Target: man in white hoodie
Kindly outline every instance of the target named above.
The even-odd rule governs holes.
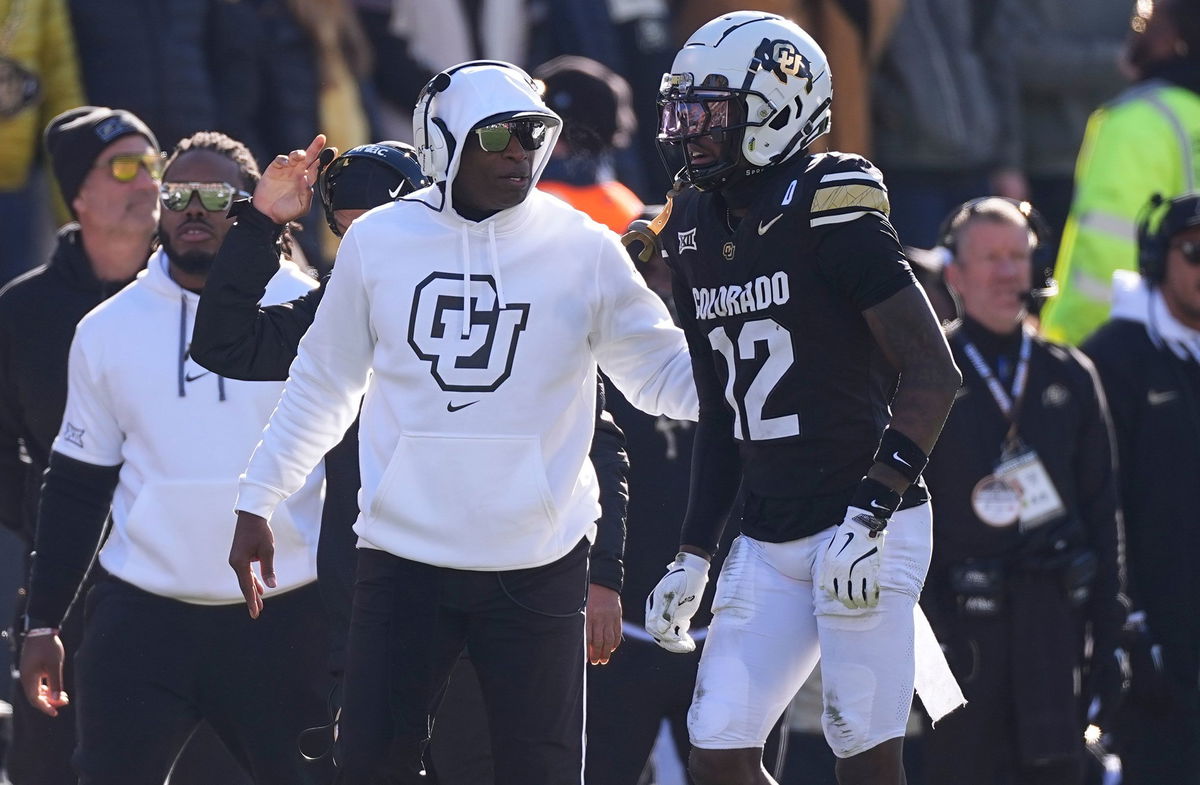
[[[437,74],[419,97],[414,118],[415,142],[431,186],[364,215],[348,230],[315,322],[302,341],[285,393],[240,484],[238,536],[258,537],[266,586],[276,583],[267,520],[336,442],[362,405],[358,581],[350,635],[339,754],[345,783],[420,783],[433,714],[459,651],[468,646],[478,673],[491,723],[496,785],[580,782],[583,753],[584,617],[588,545],[598,513],[595,474],[587,458],[593,427],[596,364],[640,409],[681,419],[695,417],[697,404],[686,347],[660,299],[646,288],[613,233],[551,195],[534,190],[562,124],[525,71],[501,62],[473,62]],[[259,581],[247,570],[240,576],[252,616],[262,611]]]
[[[315,581],[315,557],[323,475],[316,472],[275,516],[282,579],[267,623],[251,624],[240,609],[240,596],[226,569],[236,479],[278,398],[281,384],[232,381],[207,371],[188,356],[198,296],[215,253],[232,222],[224,215],[235,195],[252,190],[259,173],[246,147],[222,134],[204,131],[180,142],[164,173],[159,249],[135,281],[84,317],[77,327],[69,355],[67,404],[42,488],[20,673],[27,698],[51,717],[69,700],[61,688],[63,651],[58,630],[96,550],[110,508],[113,528],[98,557],[100,575],[86,600],[83,642],[75,662],[82,700],[77,708],[79,733],[74,762],[83,785],[162,785],[186,740],[205,719],[256,783],[284,785],[329,782],[332,764],[304,762],[296,745],[301,730],[323,723],[328,685],[323,617]],[[267,289],[268,302],[286,301],[316,286],[292,264],[285,261]]]

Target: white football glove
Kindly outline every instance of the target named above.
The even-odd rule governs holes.
[[[884,545],[886,521],[856,507],[849,507],[843,521],[837,528],[824,554],[820,572],[820,588],[830,593],[850,609],[871,608],[877,606],[880,594],[879,577],[881,558]]]
[[[667,565],[667,572],[646,599],[645,629],[662,648],[674,653],[690,653],[696,649],[695,642],[688,632],[691,618],[696,612],[708,581],[709,562],[702,557],[691,553],[680,552],[672,563]]]

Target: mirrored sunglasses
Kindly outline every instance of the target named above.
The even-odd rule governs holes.
[[[145,168],[150,177],[156,181],[161,181],[165,163],[165,155],[158,153],[146,153],[142,154],[123,154],[115,156],[108,160],[108,164],[112,177],[119,182],[125,183],[134,180],[137,176],[139,167]]]
[[[163,206],[173,211],[184,211],[191,202],[194,195],[198,195],[204,209],[210,211],[226,211],[236,197],[246,198],[251,195],[227,183],[173,182],[164,182],[159,189]]]
[[[531,151],[539,149],[544,143],[546,136],[546,124],[538,120],[522,119],[498,123],[474,129],[482,149],[488,152],[502,152],[507,148],[512,137],[516,137],[524,150]]]
[[[1189,241],[1183,241],[1174,245],[1175,249],[1179,250],[1189,264],[1193,266],[1200,266],[1200,243]]]

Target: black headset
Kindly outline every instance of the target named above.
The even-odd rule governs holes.
[[[1013,205],[1024,218],[1027,227],[1034,234],[1035,244],[1031,258],[1033,266],[1032,288],[1028,297],[1034,300],[1046,299],[1058,293],[1058,285],[1053,276],[1055,259],[1047,258],[1053,233],[1045,219],[1029,202],[1001,196],[986,196],[969,200],[954,208],[942,221],[938,230],[938,244],[948,252],[951,259],[957,256],[957,236],[962,226],[978,213],[982,205],[992,200],[1000,200]]]
[[[1159,223],[1156,231],[1150,230],[1154,217],[1158,212],[1169,212],[1176,200],[1168,201],[1159,193],[1154,193],[1139,212],[1137,223],[1138,271],[1149,284],[1160,285],[1165,277],[1166,267],[1166,259],[1170,238],[1173,233],[1167,225],[1166,214]]]

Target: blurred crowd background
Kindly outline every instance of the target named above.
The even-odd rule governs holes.
[[[166,149],[200,129],[218,130],[247,143],[262,168],[278,153],[307,146],[319,131],[341,150],[376,140],[412,141],[411,112],[420,88],[442,68],[477,57],[509,61],[548,81],[548,101],[568,122],[563,144],[576,155],[558,160],[546,178],[565,190],[574,184],[621,183],[624,190],[607,194],[592,215],[612,211],[610,225],[619,230],[647,206],[661,203],[672,182],[654,146],[658,82],[687,36],[706,21],[747,4],[713,0],[0,0],[0,286],[49,259],[57,228],[70,219],[46,163],[41,134],[50,118],[83,104],[128,109],[144,120]],[[939,226],[952,207],[991,194],[1032,202],[1048,224],[1041,253],[1059,260],[1059,279],[1072,289],[1058,242],[1083,243],[1093,225],[1114,217],[1125,222],[1110,231],[1134,268],[1134,219],[1149,193],[1195,191],[1191,159],[1185,183],[1139,183],[1120,207],[1072,216],[1088,154],[1104,151],[1099,124],[1104,106],[1118,106],[1161,75],[1154,66],[1164,58],[1191,70],[1166,75],[1200,102],[1200,69],[1188,46],[1200,42],[1200,2],[1158,0],[1173,9],[1173,37],[1159,41],[1145,33],[1153,2],[1124,0],[757,0],[752,7],[791,17],[814,36],[829,56],[834,88],[832,132],[820,140],[821,148],[863,154],[881,168],[888,185],[894,226],[944,318],[954,315],[938,276]],[[832,763],[817,726],[819,687],[799,696],[782,782],[832,783]],[[1136,118],[1127,138],[1108,142],[1129,154],[1112,158],[1124,169],[1098,168],[1132,183],[1149,170],[1138,158],[1172,142],[1139,136]],[[318,271],[328,270],[336,245],[315,205],[298,238],[305,260]],[[26,545],[0,529],[0,597],[19,591]],[[1200,107],[1174,113],[1187,153],[1200,143]],[[655,775],[659,784],[684,781],[678,760],[666,744]],[[1090,332],[1081,317],[1053,336],[1079,342]],[[15,700],[7,680],[0,680],[0,699]],[[919,782],[919,740],[909,780]],[[572,136],[572,125],[593,130],[594,137]]]
[[[406,0],[5,0],[0,3],[0,56],[18,67],[5,67],[0,83],[0,283],[42,262],[66,211],[47,186],[39,136],[48,119],[84,103],[131,110],[148,124],[166,148],[198,129],[216,129],[246,142],[263,166],[277,152],[306,146],[319,129],[339,150],[381,139],[411,140],[411,111],[418,91],[439,69],[473,58],[499,58],[532,69],[561,54],[580,55],[600,62],[628,82],[629,109],[610,157],[615,177],[648,204],[660,203],[671,182],[654,149],[657,86],[679,46],[703,22],[744,4],[709,0],[478,0],[435,2]],[[1069,204],[1072,172],[1088,113],[1121,90],[1133,74],[1119,62],[1132,10],[1130,0],[912,0],[760,0],[755,8],[791,17],[812,33],[829,55],[835,88],[832,133],[822,141],[830,149],[864,154],[883,169],[892,192],[893,219],[906,245],[932,247],[938,223],[953,204],[988,193],[1032,199],[1054,227],[1062,227]],[[302,243],[315,268],[325,268],[332,243],[322,243],[318,221],[310,221]],[[602,102],[590,101],[567,112],[595,116],[613,113]]]

